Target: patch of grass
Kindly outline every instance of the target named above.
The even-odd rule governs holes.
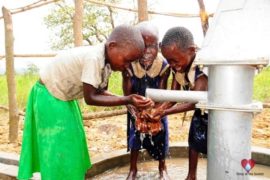
[[[262,69],[264,70],[255,76],[254,85],[254,89],[253,98],[257,100],[259,100],[265,102],[269,102],[270,100],[270,66],[266,67],[268,68]]]
[[[109,91],[114,94],[119,95],[123,95],[122,86],[122,76],[120,72],[113,72],[110,77],[109,81],[109,85],[108,90]],[[80,100],[80,106],[83,112],[84,111],[91,112],[102,111],[106,111],[118,109],[122,109],[124,107],[122,106],[107,107],[95,106],[89,106],[83,101],[85,100]]]
[[[28,74],[20,75],[16,75],[16,83],[17,101],[19,109],[24,109],[26,105],[28,96],[32,87],[39,78],[37,74],[31,73],[26,73]],[[119,72],[113,72],[110,78],[108,90],[117,95],[121,95],[123,94],[122,89],[122,80],[121,73]],[[4,75],[0,75],[0,105],[3,105],[8,106],[8,98],[7,87],[6,76]],[[80,105],[82,110],[90,112],[108,110],[119,109],[123,108],[121,106],[115,107],[105,107],[89,106],[85,104],[84,100],[79,100]]]
[[[16,82],[17,104],[20,109],[26,108],[25,107],[28,95],[28,92],[29,94],[31,88],[38,79],[38,76],[36,75],[30,74],[27,74],[23,75],[16,75],[16,79],[15,77]],[[2,75],[0,77],[0,99],[1,105],[7,105],[8,103],[8,96],[6,76]]]
[[[123,95],[122,86],[122,76],[120,72],[113,72],[109,80],[109,85],[108,90],[113,93],[119,95]]]

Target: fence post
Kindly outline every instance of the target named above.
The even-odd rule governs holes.
[[[74,44],[77,48],[77,46],[82,46],[83,44],[83,36],[82,32],[83,26],[83,0],[76,0],[74,1],[75,5],[75,11],[73,19],[73,30],[74,40]]]
[[[140,22],[149,20],[148,19],[148,13],[147,0],[138,0],[138,21]]]
[[[209,26],[208,21],[208,15],[205,9],[204,1],[202,0],[198,0],[198,2],[200,9],[200,15],[202,28],[204,36],[205,36]]]
[[[4,7],[2,7],[2,11],[4,19],[5,37],[5,44],[6,64],[6,71],[7,81],[8,93],[9,113],[9,140],[10,142],[14,142],[17,140],[18,136],[18,129],[19,115],[17,106],[16,95],[16,83],[15,79],[14,60],[14,50],[13,52],[14,47],[13,42],[14,42],[13,31],[12,17],[9,10]]]

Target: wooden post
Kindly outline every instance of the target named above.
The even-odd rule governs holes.
[[[9,140],[10,142],[14,142],[17,140],[18,136],[18,129],[19,115],[17,106],[16,95],[16,83],[15,79],[14,60],[14,56],[13,58],[14,53],[13,48],[14,50],[13,42],[14,44],[13,29],[12,18],[9,10],[4,7],[2,7],[2,11],[4,19],[5,35],[5,44],[6,64],[6,73],[7,79],[8,93],[9,113]]]
[[[200,9],[200,13],[201,23],[203,31],[204,36],[205,36],[208,29],[209,24],[208,23],[208,14],[206,13],[205,6],[203,0],[198,0],[198,2]]]
[[[75,13],[73,19],[73,30],[74,40],[74,44],[77,48],[77,46],[82,46],[83,44],[83,36],[82,32],[83,26],[83,0],[75,0]]]
[[[138,21],[140,22],[149,20],[148,19],[148,12],[147,8],[148,10],[147,4],[147,0],[139,0],[137,1],[138,3]]]

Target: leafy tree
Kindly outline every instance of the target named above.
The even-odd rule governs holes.
[[[27,68],[25,74],[30,75],[38,74],[39,70],[39,68],[37,67],[38,66],[32,63],[31,63],[27,65]]]
[[[103,41],[107,39],[108,35],[114,27],[114,17],[118,14],[109,7],[95,5],[85,1],[84,4],[83,29],[83,36],[84,44],[88,44],[90,45],[98,43]],[[74,5],[65,2],[61,1],[56,3],[54,7],[51,11],[49,15],[47,15],[44,19],[46,25],[54,34],[51,40],[52,43],[51,48],[56,50],[73,47],[73,41],[74,43],[73,35],[72,20],[74,12]],[[108,0],[108,2],[113,3],[120,1],[118,0]]]

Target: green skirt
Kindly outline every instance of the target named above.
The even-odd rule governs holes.
[[[78,104],[76,100],[70,101],[63,101],[56,98],[50,94],[45,86],[37,82],[33,87],[30,93],[27,106],[25,120],[21,154],[20,157],[18,179],[28,179],[32,177],[32,173],[40,171],[42,180],[83,180],[86,172],[91,166],[84,129],[83,126],[81,113]]]

